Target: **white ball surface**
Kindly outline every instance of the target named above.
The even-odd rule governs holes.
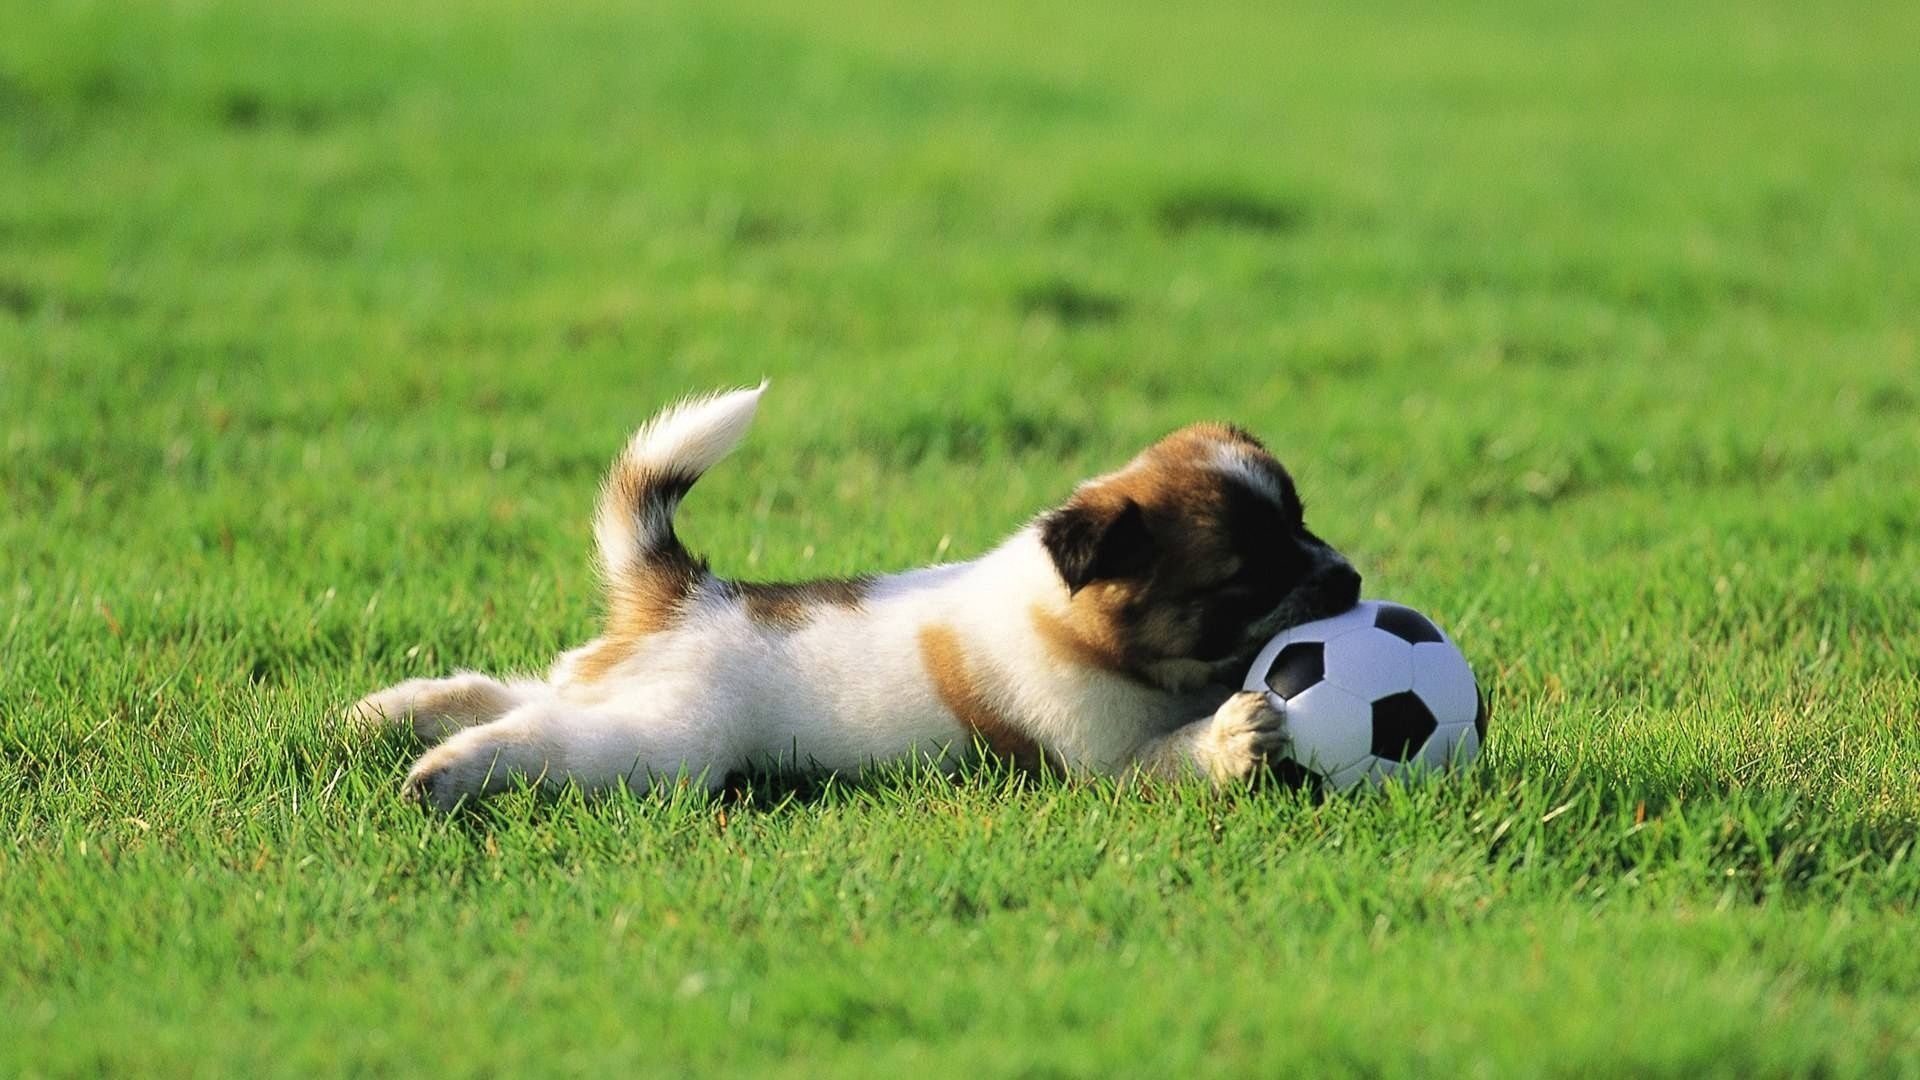
[[[1367,700],[1328,682],[1323,682],[1288,701],[1289,728],[1296,745],[1304,749],[1301,763],[1317,773],[1328,774],[1370,757],[1371,706]]]
[[[1349,630],[1330,640],[1325,655],[1325,678],[1331,682],[1369,702],[1413,687],[1413,649],[1409,643],[1391,634],[1369,627]]]

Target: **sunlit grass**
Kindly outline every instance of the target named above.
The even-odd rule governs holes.
[[[1920,953],[1909,944],[1920,888],[1919,470],[1920,84],[1913,11],[1896,6],[1594,9],[946,8],[430,4],[0,4],[0,1018],[0,1073],[622,1072],[1187,1074],[1846,1073],[1920,1071]],[[459,667],[536,671],[595,624],[586,517],[601,467],[634,424],[678,394],[767,376],[774,382],[749,443],[689,499],[683,531],[726,574],[779,577],[886,569],[979,552],[1092,473],[1186,420],[1229,417],[1264,435],[1296,471],[1317,529],[1355,557],[1371,592],[1430,610],[1466,647],[1493,701],[1493,739],[1475,772],[1441,785],[1337,799],[914,770],[647,799],[511,796],[445,819],[397,800],[407,747],[353,735],[332,718],[368,688]]]

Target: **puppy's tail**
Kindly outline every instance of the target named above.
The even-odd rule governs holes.
[[[690,398],[660,413],[638,430],[612,465],[604,483],[595,520],[598,557],[610,593],[611,621],[632,625],[658,621],[662,607],[674,604],[690,589],[704,567],[681,546],[672,519],[684,495],[705,471],[729,453],[744,435],[767,384],[763,381],[758,387]]]

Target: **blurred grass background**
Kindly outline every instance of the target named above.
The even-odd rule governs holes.
[[[881,4],[0,2],[0,995],[0,1071],[306,1072],[919,1069],[935,1072],[1914,1072],[1920,971],[1904,940],[1920,889],[1910,850],[1920,816],[1919,472],[1920,76],[1910,4],[992,5],[936,11]],[[1462,784],[1316,807],[1280,795],[1131,797],[1097,785],[909,777],[724,803],[510,799],[452,824],[425,819],[393,798],[404,748],[363,745],[329,718],[369,687],[457,667],[535,670],[594,625],[586,517],[600,468],[634,423],[678,394],[767,376],[775,382],[750,443],[688,503],[685,532],[724,574],[776,577],[884,569],[976,553],[1092,473],[1184,421],[1228,417],[1259,431],[1296,471],[1318,530],[1356,557],[1373,591],[1428,608],[1464,642],[1495,699],[1495,740]]]

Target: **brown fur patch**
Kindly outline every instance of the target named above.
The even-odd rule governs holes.
[[[970,668],[957,632],[947,625],[929,624],[922,627],[918,636],[922,656],[940,699],[952,715],[979,737],[996,755],[1010,760],[1024,768],[1037,768],[1046,757],[1042,748],[1013,721],[994,706],[984,694]]]
[[[1217,442],[1233,443],[1264,451],[1265,447],[1259,439],[1246,430],[1234,424],[1215,422],[1200,422],[1188,426],[1170,436],[1169,440],[1179,437],[1190,437]]]
[[[634,652],[639,640],[630,638],[600,637],[582,647],[572,670],[573,676],[582,681],[594,681],[605,677]]]
[[[668,628],[677,620],[681,608],[705,574],[705,568],[675,544],[673,550],[657,554],[638,570],[608,582],[609,606],[604,634],[584,648],[573,666],[576,677],[587,682],[603,678],[634,653],[643,639]]]
[[[1096,640],[1082,635],[1092,630],[1108,630],[1106,626],[1090,627],[1085,621],[1073,622],[1049,610],[1040,603],[1030,606],[1030,619],[1043,644],[1056,661],[1121,673],[1127,672],[1124,651],[1106,634]]]
[[[861,577],[846,579],[829,579],[792,583],[737,583],[732,586],[742,600],[749,618],[758,623],[789,630],[803,626],[821,609],[832,607],[851,609],[861,606],[871,587],[871,579]]]

